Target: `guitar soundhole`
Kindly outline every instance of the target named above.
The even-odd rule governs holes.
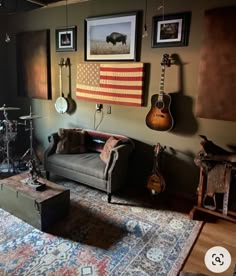
[[[164,103],[162,101],[158,101],[156,104],[156,106],[158,109],[162,109],[164,107]]]

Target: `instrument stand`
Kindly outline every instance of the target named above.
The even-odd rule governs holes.
[[[22,156],[20,159],[21,162],[23,160],[26,159],[27,156],[29,156],[29,159],[33,160],[34,159],[38,159],[38,158],[33,148],[33,124],[32,119],[29,120],[30,124],[29,129],[26,129],[30,131],[30,146]],[[35,157],[37,158],[34,158]]]
[[[25,128],[27,125],[27,121],[29,121],[29,127],[24,129],[30,133],[29,138],[30,143],[29,147],[19,160],[19,168],[21,168],[21,166],[20,162],[23,161],[31,161],[29,160],[36,162],[36,160],[39,165],[41,164],[40,158],[39,158],[34,150],[33,145],[33,119],[39,118],[41,117],[37,115],[33,115],[33,114],[31,111],[31,105],[30,108],[30,113],[29,115],[18,117],[24,121]]]
[[[4,141],[4,154],[6,154],[6,158],[2,161],[1,166],[6,163],[7,164],[7,168],[8,172],[15,172],[16,170],[13,159],[10,156],[10,152],[9,143],[10,145],[9,131],[8,126],[10,123],[7,116],[7,113],[4,109],[4,115],[5,119],[6,129],[5,137],[6,137]],[[12,166],[12,171],[11,169]]]

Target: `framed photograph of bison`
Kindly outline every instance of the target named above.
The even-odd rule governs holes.
[[[129,13],[113,15],[97,17],[93,17],[85,19],[85,61],[122,60],[136,61],[137,33],[137,12],[132,12],[134,13]]]

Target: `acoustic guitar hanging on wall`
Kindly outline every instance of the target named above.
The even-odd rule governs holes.
[[[146,117],[146,125],[150,128],[154,130],[161,131],[167,131],[171,130],[174,124],[173,118],[170,111],[171,98],[170,95],[164,92],[164,90],[165,68],[170,66],[171,65],[171,61],[169,55],[170,54],[164,54],[162,59],[161,66],[161,71],[160,90],[159,94],[154,94],[151,99],[151,108]]]

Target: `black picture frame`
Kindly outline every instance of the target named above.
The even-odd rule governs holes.
[[[188,45],[190,27],[191,19],[191,12],[184,12],[182,13],[170,14],[162,16],[154,16],[152,22],[152,48],[173,47],[179,47]]]
[[[128,13],[116,14],[103,16],[86,18],[84,26],[85,26],[85,45],[84,49],[85,53],[84,61],[113,61],[118,60],[129,61],[136,61],[137,57],[137,22],[138,12],[130,12]]]
[[[56,40],[56,50],[57,52],[76,51],[77,49],[77,27],[75,26],[71,26],[67,27],[58,28],[55,30]]]

